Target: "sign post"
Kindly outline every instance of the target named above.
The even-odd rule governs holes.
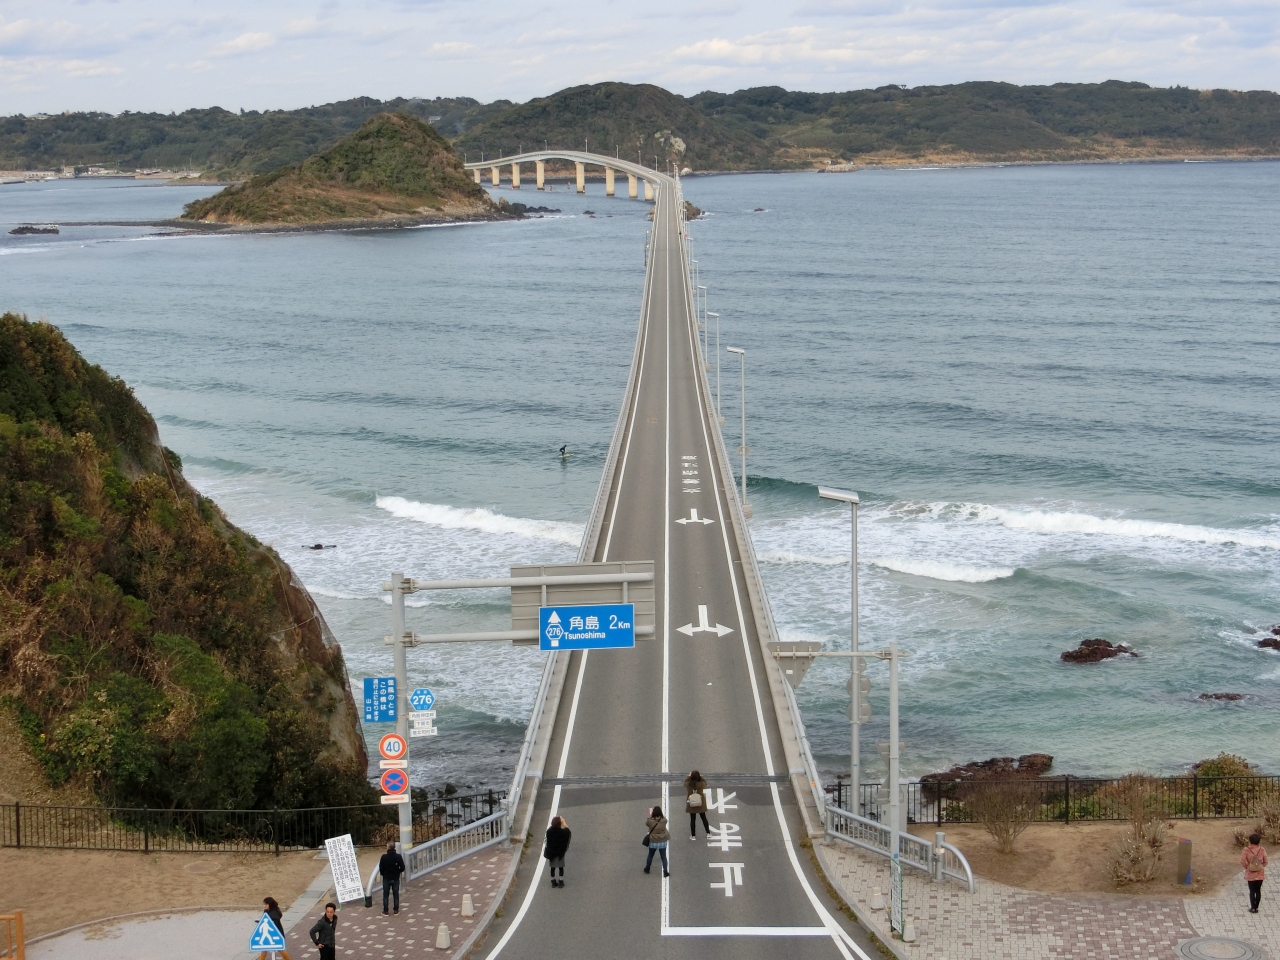
[[[286,946],[285,937],[268,913],[264,911],[251,936],[248,948],[249,952],[255,952],[260,954],[284,952]]]
[[[403,640],[406,632],[405,613],[405,598],[407,585],[403,573],[397,572],[392,575],[392,627],[394,670],[398,696],[404,696],[408,691],[407,662],[406,650]],[[405,742],[403,757],[405,762],[403,800],[398,802],[398,818],[401,852],[407,851],[413,844],[412,805],[409,801],[408,752],[408,725],[407,710],[396,711],[396,732]],[[384,795],[383,801],[388,802]]]

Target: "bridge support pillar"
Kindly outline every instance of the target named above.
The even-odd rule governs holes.
[[[644,200],[651,203],[654,199],[654,189],[653,185],[650,181],[646,180],[644,186]]]
[[[632,174],[628,174],[628,195],[630,199],[638,199],[638,178]],[[477,180],[479,175],[477,174]]]
[[[475,183],[480,184],[482,179],[481,175],[481,171],[477,168],[472,171]]]
[[[576,187],[577,193],[581,194],[585,193],[585,164],[581,162],[576,162]]]
[[[491,178],[492,186],[496,187],[500,186],[500,168],[496,165],[491,168]]]
[[[520,189],[520,164],[512,162],[511,166],[512,170],[511,176],[513,189]]]
[[[536,161],[536,188],[540,191],[544,190],[545,184],[545,161]]]
[[[606,181],[606,194],[609,198],[615,196],[615,171],[611,168],[606,167],[605,171]]]

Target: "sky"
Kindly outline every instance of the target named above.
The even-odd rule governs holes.
[[[673,0],[639,3],[518,0],[364,0],[360,3],[244,0],[0,0],[0,115],[80,110],[165,112],[218,105],[228,109],[287,109],[356,97],[465,96],[523,101],[577,84],[613,80],[654,83],[681,94],[769,85],[814,91],[994,80],[1016,83],[1090,82],[1117,79],[1201,88],[1280,89],[1280,0]]]

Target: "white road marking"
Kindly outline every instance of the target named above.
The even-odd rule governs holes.
[[[715,862],[707,864],[709,869],[720,869],[724,872],[722,882],[713,882],[709,884],[711,888],[724,890],[725,897],[733,897],[733,888],[736,886],[740,887],[744,885],[743,878],[744,863]]]
[[[718,825],[711,826],[707,840],[707,848],[717,848],[722,852],[727,852],[731,849],[743,847],[743,840],[740,834],[741,827],[737,824],[723,821]]]
[[[678,524],[685,525],[690,523],[694,523],[702,525],[712,524],[716,520],[709,518],[699,518],[697,508],[690,508],[690,516],[687,518],[681,518],[674,521]]]
[[[666,294],[665,298],[666,322],[665,328],[666,348],[664,488],[664,599],[662,725],[662,773],[669,773],[670,626],[670,590],[671,462],[671,336],[670,291],[671,270],[669,262],[666,272]],[[665,874],[661,881],[660,904],[660,926],[665,928],[669,924],[670,906],[670,880]],[[669,785],[665,777],[661,789],[663,813],[669,813]],[[674,852],[668,843],[668,862]],[[667,238],[666,247],[669,256],[670,246]],[[658,221],[655,210],[655,228]]]
[[[717,622],[714,626],[709,623],[707,605],[698,605],[698,624],[689,623],[676,628],[676,630],[690,637],[698,633],[715,633],[718,638],[734,630]]]
[[[831,934],[825,927],[784,927],[710,926],[708,927],[668,927],[663,930],[663,936],[704,937],[827,937]]]
[[[738,805],[727,802],[736,798],[736,791],[727,793],[725,792],[724,788],[709,788],[707,792],[717,794],[717,799],[708,799],[708,807],[709,811],[721,813],[722,814],[728,810],[738,809]]]

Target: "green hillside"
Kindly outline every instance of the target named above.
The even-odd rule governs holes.
[[[156,425],[123,382],[84,360],[56,328],[9,313],[0,316],[0,706],[14,713],[51,784],[85,780],[103,801],[121,805],[172,808],[299,807],[371,802],[364,748],[342,656],[312,600],[276,554],[230,524],[216,506],[185,483],[177,456],[159,445]]]
[[[484,190],[468,175],[444,138],[434,128],[420,120],[400,114],[380,113],[364,123],[356,132],[297,166],[289,166],[229,187],[215,195],[187,205],[183,219],[236,224],[303,224],[400,216],[474,217],[500,215]]]

